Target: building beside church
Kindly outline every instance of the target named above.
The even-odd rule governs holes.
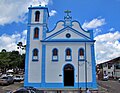
[[[76,89],[80,87],[84,89],[87,87],[91,89],[97,89],[96,76],[96,68],[94,49],[94,44],[95,40],[93,38],[93,31],[85,31],[81,26],[79,22],[75,20],[72,20],[72,18],[70,15],[70,11],[66,10],[66,16],[61,20],[56,23],[56,25],[53,30],[49,31],[48,27],[48,23],[49,13],[48,9],[45,5],[45,7],[40,6],[34,7],[30,6],[29,9],[28,26],[27,41],[26,52],[25,73],[25,77],[24,86],[32,86],[41,89],[63,89],[63,90],[68,88],[71,89]]]
[[[108,79],[119,79],[120,77],[120,57],[116,57],[118,58],[115,58],[111,60],[98,64],[97,65],[97,75],[99,80],[105,79],[103,78],[106,76],[108,76]]]

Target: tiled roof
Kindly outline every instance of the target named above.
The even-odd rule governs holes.
[[[120,57],[116,57],[118,58],[115,58],[111,60],[101,63],[101,64],[110,63],[115,63],[120,62]],[[99,63],[99,65],[100,65],[100,64]]]

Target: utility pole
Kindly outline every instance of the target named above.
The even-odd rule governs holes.
[[[86,92],[87,90],[87,61],[86,52],[87,54],[86,49],[86,41],[85,44],[85,82]]]
[[[79,57],[78,59],[78,93],[79,93]]]

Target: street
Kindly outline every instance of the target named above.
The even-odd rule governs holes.
[[[15,83],[7,86],[0,86],[0,93],[5,93],[9,91],[14,91],[14,90],[19,88],[19,87],[23,86],[23,83],[17,82],[13,82]]]
[[[108,93],[120,93],[120,83],[118,81],[114,81],[114,80],[108,80],[108,81],[98,81],[98,85],[102,86],[103,88],[107,89],[107,91]],[[102,92],[102,93],[106,93],[106,92]],[[101,93],[101,92],[100,92]]]
[[[99,81],[101,80],[97,81],[99,86],[98,89],[98,93],[120,93],[120,83],[117,81],[112,80],[104,81]],[[0,86],[0,93],[5,93],[10,90],[12,91],[19,88],[19,87],[23,86],[23,83],[15,82],[16,83],[6,86]]]

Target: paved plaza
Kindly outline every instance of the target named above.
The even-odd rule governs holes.
[[[111,80],[107,80],[109,81],[96,81],[98,82],[98,93],[118,93],[120,92],[120,86],[119,88],[120,84],[118,81]],[[18,88],[23,86],[23,83],[15,82],[16,83],[6,86],[0,86],[0,93],[5,93],[10,90],[13,91]],[[97,93],[97,92],[91,92],[93,93]]]

